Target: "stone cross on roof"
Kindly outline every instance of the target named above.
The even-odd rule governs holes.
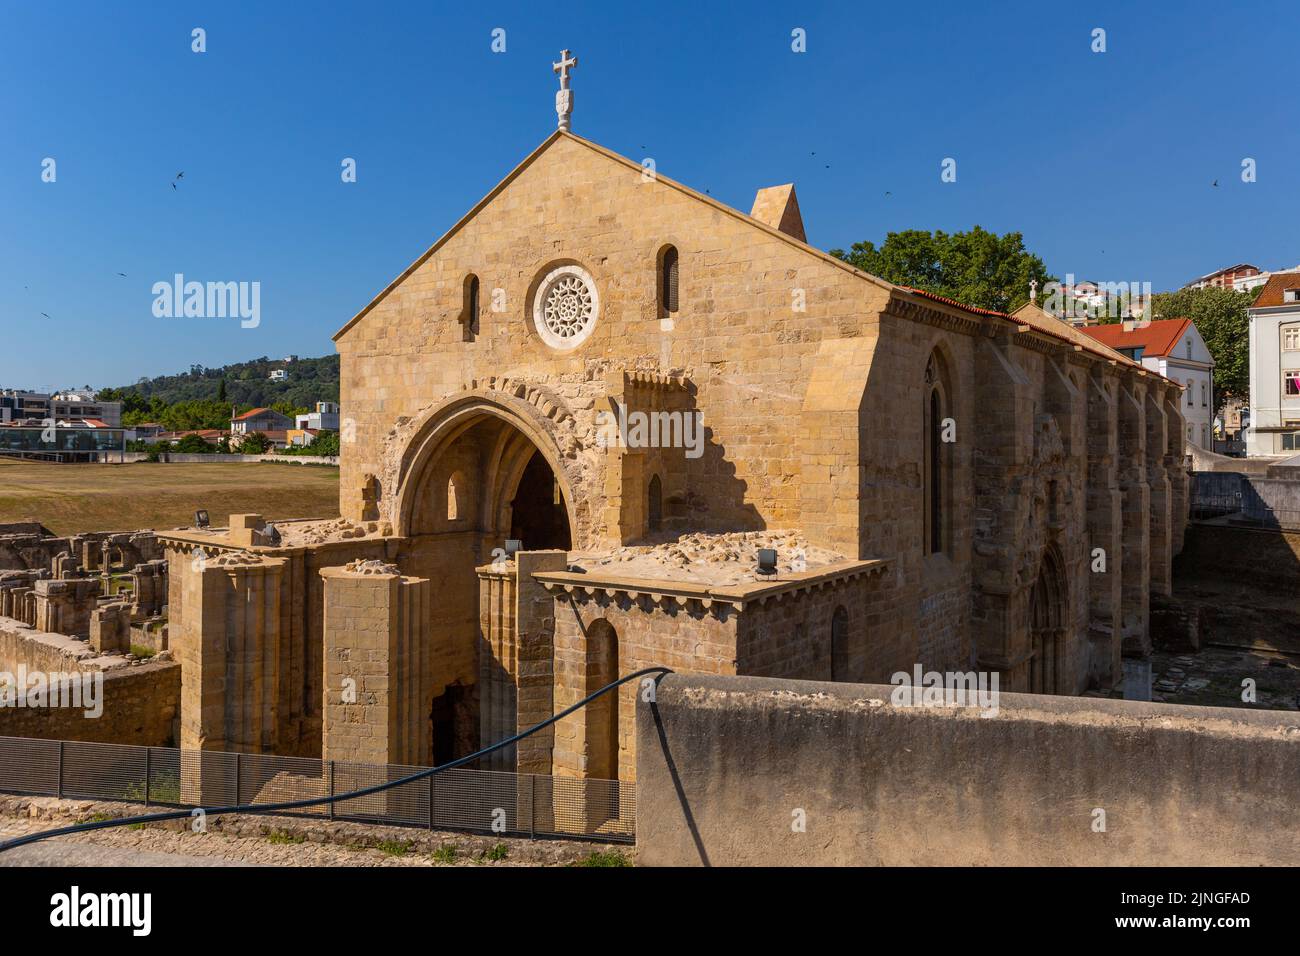
[[[556,99],[557,125],[559,129],[569,130],[573,103],[573,94],[569,87],[569,70],[578,66],[578,60],[576,56],[571,56],[570,50],[562,50],[560,62],[553,64],[553,71],[560,75],[560,88],[557,92]]]

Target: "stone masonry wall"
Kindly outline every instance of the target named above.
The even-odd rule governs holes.
[[[1293,712],[1209,708],[1058,696],[1001,694],[996,717],[969,708],[901,706],[890,703],[892,687],[743,678],[671,675],[660,681],[654,705],[637,705],[638,865],[1079,866],[1294,866],[1300,863],[1300,797],[1294,787],[1259,784],[1300,779],[1300,716]]]

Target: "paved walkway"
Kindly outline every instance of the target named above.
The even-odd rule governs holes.
[[[634,848],[573,841],[496,837],[308,819],[254,815],[231,815],[208,820],[208,832],[193,833],[187,820],[157,824],[115,827],[58,838],[0,853],[0,866],[437,866],[441,865],[564,866],[581,862],[595,853],[618,853],[630,861]],[[74,823],[136,815],[145,809],[136,805],[0,795],[0,839],[67,826]]]

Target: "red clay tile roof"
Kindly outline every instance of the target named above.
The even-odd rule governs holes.
[[[1032,303],[1028,303],[1012,314],[967,305],[952,299],[914,287],[898,286],[902,290],[978,315],[987,316],[1019,325],[1029,325],[1034,331],[1051,336],[1077,347],[1081,347],[1109,361],[1117,361],[1130,364],[1140,368],[1140,364],[1115,351],[1099,340],[1079,334],[1085,329],[1076,329],[1045,312]],[[1031,304],[1036,317],[1032,322],[1024,313]],[[1059,321],[1061,326],[1059,330],[1053,327]],[[1093,341],[1100,342],[1097,346],[1092,345]]]
[[[1249,263],[1239,263],[1234,265],[1217,270],[1199,277],[1193,281],[1193,283],[1207,281],[1216,277],[1248,269],[1254,269],[1257,273],[1260,271],[1257,266]]]
[[[1011,317],[1007,314],[999,311],[970,306],[953,299],[942,296],[919,288],[898,286],[906,291],[965,310],[972,313],[1007,318]]]
[[[1284,299],[1285,289],[1300,288],[1300,272],[1274,273],[1262,287],[1251,308],[1277,307],[1296,303],[1287,303]]]
[[[1117,323],[1082,327],[1082,331],[1103,344],[1117,350],[1141,347],[1145,356],[1168,356],[1181,340],[1184,333],[1191,322],[1187,317],[1155,321],[1127,332],[1122,323]]]
[[[239,421],[259,417],[266,414],[277,415],[281,415],[272,409],[265,407],[258,407],[237,416],[232,420]]]

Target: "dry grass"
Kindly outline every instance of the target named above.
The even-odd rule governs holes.
[[[37,521],[59,535],[93,531],[131,531],[144,528],[165,529],[192,524],[195,509],[207,509],[214,526],[224,526],[229,514],[255,512],[272,519],[337,516],[338,512],[338,468],[270,463],[140,463],[117,465],[82,465],[23,462],[0,458],[0,522]]]

